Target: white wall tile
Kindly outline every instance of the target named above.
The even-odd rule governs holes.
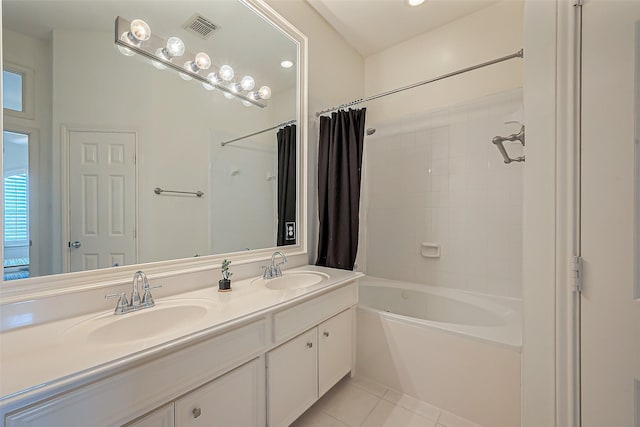
[[[521,296],[522,242],[522,164],[506,164],[490,140],[497,135],[507,135],[518,130],[518,125],[506,125],[502,122],[522,103],[521,90],[485,97],[467,105],[453,106],[424,116],[424,123],[408,127],[397,135],[388,131],[367,148],[367,220],[366,257],[367,273],[377,276],[466,289],[478,292],[517,297]],[[424,241],[441,243],[442,254],[440,259],[426,259],[420,256],[420,244]],[[520,145],[515,143],[513,152],[513,156],[523,154]]]

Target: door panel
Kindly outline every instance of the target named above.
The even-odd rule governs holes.
[[[136,263],[136,241],[135,237],[136,199],[135,189],[136,185],[135,160],[136,134],[129,132],[107,132],[69,131],[69,204],[70,226],[70,271],[80,271]]]
[[[640,302],[634,294],[634,265],[639,259],[634,253],[634,206],[634,150],[638,149],[634,141],[634,126],[638,116],[635,86],[638,70],[635,63],[637,51],[636,25],[640,19],[640,1],[591,0],[584,3],[583,10],[582,154],[582,192],[581,248],[584,261],[584,289],[581,304],[581,365],[582,419],[584,427],[619,426],[640,426],[637,411],[637,382],[640,378]]]

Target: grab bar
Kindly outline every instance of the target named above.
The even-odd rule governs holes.
[[[187,191],[167,190],[157,187],[153,190],[155,194],[159,195],[163,193],[167,193],[186,194],[191,194],[196,196],[200,198],[204,195],[204,193],[200,191],[192,192]]]
[[[525,128],[523,124],[518,134],[512,134],[506,137],[498,136],[494,137],[492,141],[494,145],[495,144],[502,156],[506,165],[512,162],[525,162],[525,156],[515,157],[517,158],[511,158],[508,154],[504,146],[503,141],[520,141],[523,147],[525,146]]]

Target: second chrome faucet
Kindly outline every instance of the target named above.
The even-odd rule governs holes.
[[[271,259],[271,264],[265,267],[265,270],[263,276],[264,279],[270,279],[282,276],[280,265],[287,262],[286,256],[280,251],[273,252]],[[275,264],[275,259],[277,255],[281,256],[282,260],[280,263]]]

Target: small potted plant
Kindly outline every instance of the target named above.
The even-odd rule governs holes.
[[[225,259],[222,263],[221,270],[223,278],[219,282],[219,292],[226,292],[231,291],[231,282],[230,277],[234,274],[228,270],[231,263],[231,261]]]

